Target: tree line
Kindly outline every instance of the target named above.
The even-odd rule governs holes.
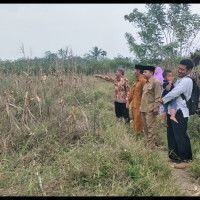
[[[84,55],[84,57],[77,56],[73,56],[72,53],[68,52],[68,49],[62,49],[58,50],[58,53],[53,53],[49,51],[45,51],[45,56],[41,58],[36,57],[32,59],[24,57],[13,61],[8,60],[4,61],[0,60],[0,71],[5,74],[10,73],[20,74],[24,71],[28,72],[31,75],[37,75],[41,73],[48,75],[49,72],[53,73],[57,71],[55,70],[63,71],[66,73],[71,71],[75,71],[77,73],[83,73],[87,75],[91,75],[95,73],[103,73],[114,72],[117,68],[122,67],[126,69],[131,69],[136,61],[130,58],[121,56],[120,55],[115,58],[111,59],[105,57],[107,52],[97,47],[93,47],[94,51],[90,51],[90,53]]]

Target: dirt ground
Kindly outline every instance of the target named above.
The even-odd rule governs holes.
[[[169,161],[170,168],[171,166],[172,173],[175,179],[178,183],[179,184],[182,191],[185,195],[190,196],[200,196],[200,184],[195,180],[191,177],[191,174],[188,168],[182,169],[178,169],[174,168],[174,163],[170,162]],[[164,158],[168,159],[168,154],[167,150],[159,150],[161,154]]]

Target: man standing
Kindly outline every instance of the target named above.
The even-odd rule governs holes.
[[[144,79],[143,74],[143,70],[142,65],[135,65],[134,74],[136,78],[136,79],[134,82],[129,94],[127,98],[126,108],[128,109],[129,107],[129,105],[132,101],[132,109],[133,127],[134,133],[137,135],[144,135],[143,130],[143,124],[141,115],[139,109],[141,105],[141,101],[143,88],[145,83],[146,83],[146,79]]]
[[[126,107],[126,99],[130,91],[130,87],[128,79],[123,76],[124,75],[124,71],[122,68],[118,68],[116,72],[116,78],[113,78],[108,76],[104,76],[97,74],[95,74],[95,77],[98,77],[107,81],[114,83],[114,97],[115,111],[116,117],[120,119],[123,118],[125,119],[125,123],[129,123],[130,119],[129,115],[129,111]]]
[[[168,93],[167,95],[162,98],[161,102],[165,104],[175,98],[176,100],[177,106],[177,110],[175,116],[177,120],[180,123],[177,123],[170,119],[171,109],[170,110],[170,105],[168,106],[167,123],[168,127],[167,128],[168,152],[169,157],[169,161],[174,161],[178,163],[173,166],[180,169],[187,167],[187,165],[188,161],[192,160],[192,154],[190,140],[187,133],[187,124],[189,115],[189,111],[187,107],[186,102],[183,98],[182,100],[181,93],[182,95],[183,93],[187,100],[191,97],[193,85],[192,79],[186,77],[191,75],[190,74],[194,66],[193,62],[189,59],[185,59],[180,61],[180,63],[178,67],[178,78],[174,85],[175,86],[173,90]]]
[[[157,147],[156,140],[156,127],[157,123],[156,122],[157,116],[159,112],[159,108],[160,104],[159,100],[161,96],[162,89],[160,81],[159,81],[153,77],[154,72],[155,68],[154,66],[143,66],[144,71],[143,72],[144,77],[147,81],[143,88],[143,89],[140,112],[141,112],[144,128],[144,132],[146,140],[145,148],[149,150],[151,150]]]

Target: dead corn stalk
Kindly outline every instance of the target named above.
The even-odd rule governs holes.
[[[38,101],[40,113],[40,118],[41,116],[41,106],[42,102],[38,95],[36,93],[36,100]]]
[[[22,123],[29,132],[31,136],[32,135],[35,133],[32,133],[32,132],[28,126],[28,118],[30,117],[32,121],[32,118],[36,119],[35,117],[31,112],[29,108],[30,102],[32,99],[28,94],[28,90],[25,94],[24,99],[25,99],[24,103],[24,107],[22,117]]]
[[[15,107],[15,108],[17,107],[12,104],[10,104],[10,102],[9,98],[5,92],[4,94],[6,97],[6,111],[9,119],[9,123],[10,131],[12,130],[12,124],[14,124],[17,128],[17,129],[21,130],[17,124],[14,119],[14,117],[10,112],[9,106]],[[17,108],[18,110],[19,112],[19,108]]]
[[[61,127],[61,122],[62,124],[61,120],[62,122],[63,111],[64,107],[64,103],[63,96],[62,96],[60,101],[58,101],[58,103],[60,106],[60,112],[58,113],[58,117],[59,127]]]
[[[85,119],[86,127],[86,131],[89,127],[88,120],[87,116],[83,110],[82,111],[80,103],[76,97],[75,95],[74,97],[79,106],[78,108],[79,108],[83,115]]]
[[[76,113],[77,107],[73,106],[72,107],[72,111],[70,115],[68,117],[66,121],[67,121],[72,118],[73,119],[73,123],[74,127],[72,128],[75,128],[77,120],[76,117]]]

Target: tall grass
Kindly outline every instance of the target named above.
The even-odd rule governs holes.
[[[1,112],[0,119],[0,156],[1,160],[0,167],[0,195],[3,196],[175,196],[186,195],[181,193],[178,185],[172,175],[166,159],[160,155],[158,151],[147,152],[144,148],[143,138],[139,138],[135,137],[132,131],[132,126],[127,125],[115,119],[114,108],[112,98],[114,89],[112,84],[95,78],[92,76],[86,76],[82,74],[78,74],[76,70],[66,73],[56,70],[55,73],[49,73],[45,81],[43,72],[36,76],[25,73],[15,74],[0,75],[0,108]],[[158,117],[158,131],[157,138],[160,144],[166,145],[166,139],[165,130],[161,126]],[[196,162],[193,166],[194,174],[197,174],[199,169]],[[133,75],[127,72],[128,77]],[[198,149],[195,154],[198,158]],[[111,77],[115,74],[109,74]]]

